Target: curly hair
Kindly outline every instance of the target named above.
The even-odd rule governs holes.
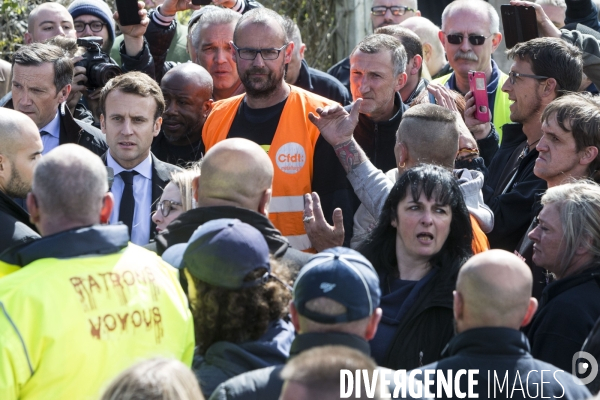
[[[263,285],[235,290],[230,290],[212,285],[199,280],[190,274],[191,278],[196,290],[196,298],[190,299],[192,313],[194,318],[196,341],[199,354],[203,355],[211,345],[219,341],[225,341],[236,343],[258,340],[267,330],[269,323],[285,317],[288,313],[288,306],[292,297],[292,292],[276,279],[271,279]],[[291,285],[290,273],[286,267],[275,259],[271,258],[271,272],[283,281]],[[262,276],[266,271],[263,267],[250,273],[246,276],[245,281],[252,281]]]
[[[431,265],[436,266],[453,264],[452,266],[462,265],[472,254],[471,244],[473,236],[469,214],[457,181],[449,171],[441,167],[427,164],[423,164],[408,170],[400,177],[392,189],[384,205],[376,226],[359,250],[374,266],[379,273],[383,272],[394,276],[398,274],[396,250],[396,228],[391,225],[392,221],[397,219],[397,212],[398,204],[408,195],[417,201],[422,193],[429,199],[436,196],[436,201],[442,205],[449,205],[452,211],[452,218],[449,235],[440,251],[430,259]]]

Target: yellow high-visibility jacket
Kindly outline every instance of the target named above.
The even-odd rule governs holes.
[[[127,242],[119,245],[111,254],[102,254],[103,237],[89,236],[89,243],[99,248],[90,255],[84,255],[82,242],[69,241],[80,232],[69,231],[66,235],[58,234],[34,242],[38,249],[46,241],[55,256],[48,258],[39,258],[0,280],[0,399],[97,399],[103,389],[117,374],[137,361],[154,356],[164,356],[178,359],[191,366],[194,347],[193,321],[185,295],[179,284],[175,270],[154,253]],[[87,228],[96,232],[123,226],[103,226]],[[57,257],[55,253],[63,253],[66,257]],[[112,239],[106,234],[107,243]]]

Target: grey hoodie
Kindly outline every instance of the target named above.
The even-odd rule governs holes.
[[[354,229],[351,247],[355,249],[359,247],[374,227],[383,206],[394,184],[399,176],[399,171],[394,168],[385,174],[374,166],[370,161],[366,161],[350,172],[347,177],[361,203],[354,216]],[[457,178],[470,214],[476,218],[483,232],[490,232],[494,224],[494,214],[484,202],[481,190],[485,179],[481,172],[467,169],[461,170],[454,170],[454,174]]]

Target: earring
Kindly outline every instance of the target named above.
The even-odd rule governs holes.
[[[400,168],[404,169],[406,166],[406,162],[403,162],[403,163],[399,165],[399,169]]]

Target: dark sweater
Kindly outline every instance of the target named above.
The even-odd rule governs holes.
[[[572,356],[581,349],[587,336],[600,316],[600,264],[597,264],[577,274],[560,279],[551,283],[544,289],[538,310],[530,325],[525,330],[531,344],[533,356],[556,366],[566,371],[571,371]]]

